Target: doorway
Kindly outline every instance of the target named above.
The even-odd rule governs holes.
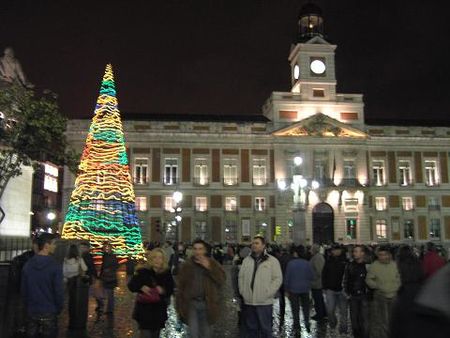
[[[313,209],[312,216],[313,214],[313,243],[322,244],[330,244],[334,242],[334,213],[332,207],[328,204],[323,202],[316,205]]]

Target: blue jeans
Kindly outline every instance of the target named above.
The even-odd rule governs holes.
[[[335,291],[327,289],[325,290],[326,300],[326,306],[330,327],[332,328],[336,327],[337,323],[337,319],[335,311],[337,305],[340,319],[339,320],[340,325],[339,326],[340,330],[346,331],[348,329],[347,324],[348,318],[347,314],[348,310],[348,304],[347,300],[342,291]]]
[[[191,338],[211,338],[211,329],[208,320],[207,309],[205,301],[191,300],[189,310],[189,314],[188,323],[190,335]]]
[[[272,326],[273,320],[272,316],[273,310],[273,305],[261,305],[257,306],[249,305],[244,305],[243,311],[244,319],[246,325],[248,337],[255,338],[273,338],[273,333]]]

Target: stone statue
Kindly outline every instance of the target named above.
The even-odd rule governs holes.
[[[25,87],[30,88],[34,86],[27,81],[19,61],[14,57],[14,52],[11,47],[7,47],[4,51],[4,55],[0,59],[0,82],[3,82],[3,84],[13,84],[14,82],[18,82]]]

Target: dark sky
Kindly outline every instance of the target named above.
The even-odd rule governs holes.
[[[63,113],[71,117],[91,117],[105,63],[112,62],[115,69],[121,113],[260,114],[262,105],[272,91],[288,91],[290,87],[290,73],[287,57],[297,29],[298,11],[306,1],[296,0],[214,0],[88,1],[38,1],[0,0],[0,48],[11,45],[31,82],[41,89],[48,88],[57,93]],[[364,93],[366,106],[366,119],[403,119],[450,120],[450,49],[449,44],[450,22],[439,1],[399,0],[370,1],[352,0],[314,1],[323,9],[327,38],[338,45],[336,53],[338,91],[345,93]]]

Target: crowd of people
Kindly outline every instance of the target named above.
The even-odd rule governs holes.
[[[128,260],[126,266],[128,290],[135,294],[135,304],[130,316],[138,323],[140,337],[159,337],[168,319],[168,306],[173,302],[180,321],[187,325],[191,337],[213,338],[212,327],[219,319],[224,303],[223,290],[227,279],[223,264],[231,264],[230,275],[234,298],[239,303],[238,324],[240,337],[273,337],[273,305],[277,298],[279,303],[279,323],[281,332],[286,331],[285,312],[287,298],[293,315],[292,336],[300,337],[302,330],[300,315],[301,309],[304,331],[311,332],[311,320],[346,335],[351,330],[354,337],[420,337],[426,334],[436,337],[447,337],[450,332],[450,269],[444,254],[431,241],[423,249],[406,245],[388,246],[341,245],[283,246],[267,243],[264,237],[256,235],[250,244],[211,245],[200,238],[189,244],[179,243],[145,243],[146,259],[141,261]],[[16,258],[16,274],[20,280],[20,292],[28,337],[58,337],[58,316],[67,302],[69,318],[69,329],[76,329],[79,311],[80,283],[86,285],[90,296],[95,298],[97,316],[114,314],[114,290],[118,284],[117,275],[119,262],[110,243],[104,243],[100,264],[95,265],[88,241],[69,245],[62,264],[52,256],[56,248],[54,235],[43,233],[33,241],[33,250]]]

